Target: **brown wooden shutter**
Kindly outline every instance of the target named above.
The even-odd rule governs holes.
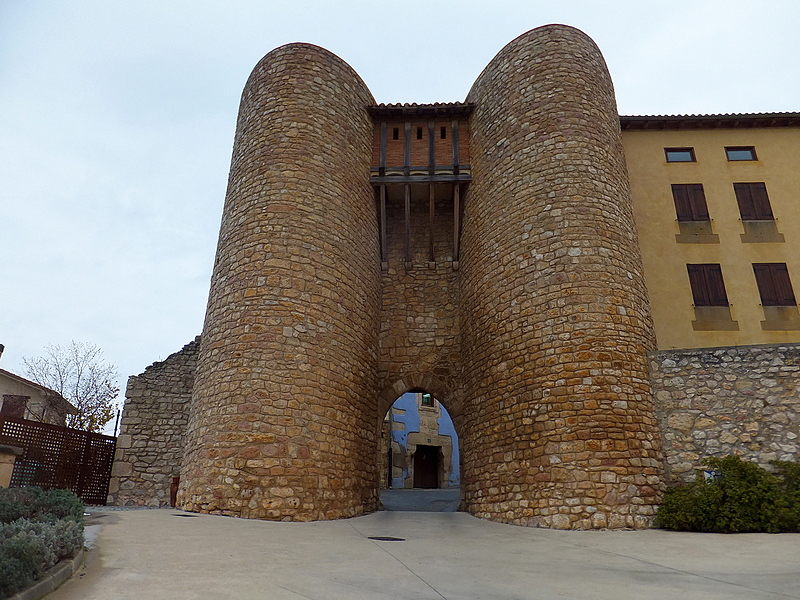
[[[710,220],[707,208],[706,201],[702,184],[689,184],[688,186],[689,197],[693,218],[696,221],[706,221]]]
[[[720,264],[687,264],[687,268],[695,306],[728,306],[728,301],[722,276]]]
[[[3,395],[2,400],[2,408],[0,408],[0,414],[10,417],[19,418],[24,418],[28,402],[30,398],[29,396],[13,395]]]
[[[789,276],[787,267],[785,263],[758,263],[753,265],[754,272],[759,290],[762,305],[767,306],[787,306],[796,305],[796,301]]]
[[[708,306],[708,293],[702,269],[702,265],[688,264],[687,268],[693,297],[693,301],[696,306]]]
[[[702,184],[672,184],[672,190],[677,216],[679,221],[708,221],[709,217],[703,188]]]
[[[761,182],[754,182],[750,183],[734,183],[734,189],[739,207],[742,220],[773,220],[774,218],[766,189],[765,183]]]
[[[734,189],[742,220],[757,220],[756,213],[749,187],[747,183],[734,183]]]
[[[762,182],[758,183],[753,183],[749,184],[754,207],[757,219],[764,220],[770,220],[774,219],[766,189],[765,183]]]
[[[678,221],[693,221],[691,204],[688,191],[687,186],[679,184],[672,184],[672,192]]]

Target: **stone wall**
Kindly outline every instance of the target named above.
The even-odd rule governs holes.
[[[407,270],[404,263],[405,223],[402,197],[390,197],[387,203],[387,269],[381,273],[381,326],[379,338],[379,387],[381,394],[377,414],[381,420],[393,402],[402,394],[413,388],[422,388],[443,401],[458,414],[457,393],[460,373],[460,349],[458,308],[459,298],[459,273],[453,270],[453,205],[451,196],[437,199],[435,211],[434,230],[435,266],[429,266],[428,201],[427,196],[411,202],[411,222],[410,251],[413,267]]]
[[[396,264],[401,219],[396,196],[389,198],[389,268],[381,274],[376,204],[369,177],[375,127],[367,108],[375,101],[356,73],[332,53],[304,43],[275,49],[256,66],[243,93],[187,435],[178,504],[187,510],[282,520],[326,519],[353,516],[376,508],[379,470],[376,459],[382,414],[401,393],[421,387],[444,402],[463,438],[464,505],[475,515],[500,521],[562,528],[645,527],[653,513],[661,480],[658,433],[649,389],[646,356],[653,339],[612,84],[600,52],[587,35],[566,26],[546,26],[527,33],[505,46],[478,78],[467,100],[475,106],[469,126],[473,180],[464,200],[462,272],[456,274],[446,232],[456,230],[454,215],[442,205],[436,209],[436,265],[427,265],[425,237],[412,228],[412,267]],[[413,223],[424,230],[425,203],[412,202]]]
[[[183,456],[186,430],[200,340],[199,335],[195,340],[163,361],[154,363],[141,374],[129,378],[126,393],[126,399],[109,490],[108,504],[124,506],[169,506],[171,479],[179,474]]]
[[[655,346],[611,79],[599,50],[585,34],[567,26],[551,25],[530,31],[510,43],[490,62],[470,91],[467,101],[476,104],[470,121],[473,179],[464,204],[461,299],[464,401],[464,425],[459,431],[462,448],[462,486],[466,508],[475,516],[519,524],[563,528],[646,527],[656,507],[661,484],[660,443],[648,379],[646,352]]]
[[[735,454],[766,467],[771,460],[797,461],[800,447],[800,344],[788,344],[661,351],[650,353],[650,368],[658,418],[661,426],[667,481],[692,481],[705,457]]]
[[[307,44],[288,44],[268,53],[253,70],[242,95],[227,191],[200,352],[178,502],[186,510],[276,520],[340,519],[376,510],[378,500],[378,417],[376,404],[380,294],[380,261],[376,205],[369,179],[374,124],[366,108],[376,102],[360,78],[344,61],[322,48]]]

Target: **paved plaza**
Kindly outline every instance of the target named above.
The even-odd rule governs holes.
[[[347,520],[303,523],[268,522],[188,513],[173,509],[102,510],[91,515],[88,530],[92,546],[85,567],[47,600],[300,600],[477,599],[662,600],[753,600],[800,599],[800,534],[713,535],[659,531],[562,531],[520,527],[479,520],[465,513],[385,511]],[[437,502],[436,496],[425,492],[405,496],[413,505],[421,494],[428,502]],[[399,538],[384,541],[369,538]]]

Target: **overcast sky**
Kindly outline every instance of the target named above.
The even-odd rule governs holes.
[[[122,389],[128,376],[180,349],[201,331],[224,196],[240,93],[251,69],[264,54],[284,43],[302,41],[321,45],[344,59],[361,75],[378,102],[446,102],[463,100],[479,72],[506,43],[531,28],[554,22],[576,26],[591,36],[602,50],[614,79],[620,114],[671,114],[800,111],[800,3],[796,0],[549,1],[330,1],[288,0],[255,2],[60,0],[0,0],[0,343],[6,344],[0,367],[23,375],[22,356],[37,356],[48,343],[66,345],[73,339],[102,347],[107,360],[119,366]]]

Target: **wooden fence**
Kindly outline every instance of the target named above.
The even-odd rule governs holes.
[[[37,486],[47,489],[68,489],[80,497],[84,503],[94,505],[105,505],[117,438],[8,416],[0,416],[0,444],[20,447],[24,450],[21,456],[17,455],[10,486]]]

